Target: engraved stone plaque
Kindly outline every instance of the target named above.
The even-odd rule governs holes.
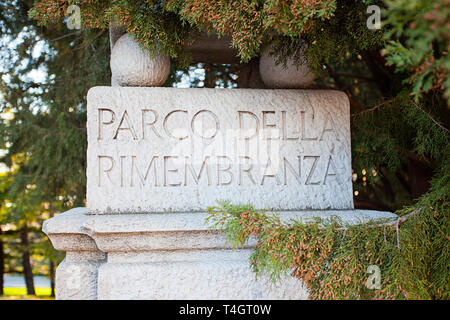
[[[348,98],[343,92],[323,90],[204,89],[192,89],[141,87],[94,87],[88,93],[87,209],[89,213],[97,214],[201,211],[217,204],[217,200],[229,200],[233,203],[251,203],[258,209],[290,210],[313,209],[353,209],[349,106]]]

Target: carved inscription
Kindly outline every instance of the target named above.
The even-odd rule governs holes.
[[[191,183],[197,184],[201,181],[209,186],[213,184],[217,186],[231,185],[234,181],[240,185],[247,183],[264,185],[266,178],[273,178],[272,182],[278,185],[292,183],[311,185],[327,184],[327,179],[333,177],[338,182],[335,165],[331,155],[327,157],[305,155],[305,156],[298,155],[293,162],[282,156],[282,167],[274,169],[270,157],[263,167],[264,171],[260,175],[253,167],[253,159],[247,156],[240,156],[239,166],[233,166],[232,160],[226,156],[217,156],[214,162],[207,155],[197,172],[189,156],[184,157],[182,166],[171,165],[170,160],[182,160],[175,156],[153,156],[146,164],[138,165],[137,155],[121,156],[119,160],[111,156],[99,155],[98,160],[99,176],[98,187],[108,184],[124,187],[125,183],[131,187],[148,185],[156,187],[186,186]],[[326,162],[324,172],[319,172],[316,165],[322,161]],[[172,179],[178,183],[168,183],[168,175],[173,175]],[[309,165],[303,176],[301,168],[306,166],[309,161]],[[221,159],[225,159],[229,162],[224,166]],[[120,160],[120,167],[115,164]],[[128,181],[124,182],[127,175],[129,177]],[[159,181],[164,181],[160,185]]]
[[[276,167],[269,155],[262,164],[262,172],[255,171],[254,164],[260,160],[246,155],[237,155],[237,165],[230,156],[225,155],[205,156],[200,163],[192,161],[192,157],[164,154],[146,156],[146,162],[140,154],[128,154],[117,157],[105,155],[98,155],[98,187],[107,183],[122,187],[126,186],[135,187],[143,186],[164,187],[176,187],[202,183],[209,185],[223,186],[237,183],[237,185],[274,183],[278,185],[292,183],[311,185],[325,184],[332,177],[339,183],[336,168],[332,154],[323,155],[301,154],[281,156]],[[153,139],[161,142],[165,139],[182,140],[195,136],[204,140],[213,140],[220,131],[220,118],[211,110],[203,109],[197,112],[190,118],[187,110],[175,109],[162,116],[154,109],[141,109],[137,118],[139,123],[131,121],[127,108],[117,115],[111,108],[98,108],[98,140],[110,139],[135,140]],[[307,125],[305,112],[301,110],[296,135],[288,132],[287,123],[288,111],[263,110],[259,115],[249,111],[238,111],[237,120],[237,128],[239,139],[255,145],[258,135],[263,140],[299,141],[322,141],[326,135],[338,141],[339,137],[331,114],[328,112],[322,126],[317,131],[318,135],[308,134],[311,128]],[[185,127],[170,126],[171,119],[177,113],[184,118]],[[202,114],[212,126],[208,131],[199,129],[202,125],[198,120]],[[318,164],[323,162],[322,171],[318,170]],[[109,126],[109,136],[104,133]],[[295,179],[287,179],[289,175]],[[158,127],[164,128],[161,132]],[[161,124],[157,126],[160,118]],[[229,134],[230,138],[235,135]],[[221,175],[226,175],[226,179]]]
[[[269,90],[227,90],[156,88],[112,88],[101,87],[92,89],[88,96],[88,211],[96,213],[203,210],[221,200],[230,200],[237,203],[252,203],[256,207],[288,210],[329,208],[346,209],[353,208],[352,198],[350,150],[349,106],[346,96],[336,91]]]

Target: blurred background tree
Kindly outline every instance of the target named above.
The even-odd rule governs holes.
[[[86,132],[86,112],[85,98],[88,88],[97,85],[108,85],[110,81],[108,32],[85,29],[73,32],[63,27],[39,27],[35,20],[28,18],[28,12],[32,7],[34,1],[7,1],[0,4],[1,43],[0,48],[0,80],[1,122],[0,126],[2,174],[0,179],[1,191],[1,224],[4,257],[0,275],[3,280],[3,272],[20,272],[24,274],[28,294],[35,294],[32,273],[50,275],[53,290],[55,267],[62,257],[55,251],[41,230],[42,222],[57,213],[74,206],[83,206],[85,202]]]
[[[0,179],[0,272],[22,271],[27,281],[28,293],[33,294],[32,273],[54,274],[54,268],[61,258],[52,248],[40,230],[43,220],[72,207],[85,205],[86,133],[86,93],[90,87],[110,84],[108,27],[112,21],[118,21],[151,53],[157,47],[172,58],[172,73],[165,86],[241,88],[258,86],[249,80],[261,54],[268,45],[273,45],[280,64],[292,55],[297,63],[301,63],[302,43],[307,43],[305,54],[317,75],[314,88],[343,90],[349,97],[351,106],[353,183],[356,208],[396,211],[406,207],[422,206],[425,202],[448,220],[450,162],[449,131],[450,82],[449,78],[450,0],[292,0],[288,1],[266,0],[229,1],[225,0],[114,0],[73,1],[69,0],[7,0],[0,3],[0,75],[0,118],[2,172]],[[242,63],[229,65],[205,63],[191,64],[183,46],[200,35],[202,31],[214,32],[220,36],[230,36],[232,46],[236,49]],[[82,28],[77,30],[66,29],[67,9],[72,3],[81,7]],[[372,30],[367,27],[367,6],[377,4],[383,15],[383,28]],[[449,237],[448,223],[442,231]]]

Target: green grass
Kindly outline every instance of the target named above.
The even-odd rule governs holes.
[[[28,296],[26,290],[26,288],[18,287],[7,287],[9,288],[4,288],[4,297],[28,298],[34,298],[34,296]],[[51,292],[51,288],[44,288],[38,287],[34,289],[38,298],[51,298],[50,296]]]

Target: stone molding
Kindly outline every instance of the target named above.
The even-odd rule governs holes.
[[[299,279],[288,277],[273,285],[267,277],[256,278],[248,262],[252,247],[257,243],[253,238],[242,248],[233,250],[227,242],[221,230],[210,230],[211,225],[204,221],[208,214],[201,212],[183,213],[128,214],[106,215],[88,215],[86,208],[75,208],[44,222],[43,229],[55,248],[67,252],[66,258],[58,267],[56,274],[56,299],[307,299],[307,290]],[[380,218],[396,218],[393,213],[364,210],[306,210],[280,213],[280,217],[283,222],[294,220],[306,221],[315,217],[339,216],[346,223],[361,223]]]

